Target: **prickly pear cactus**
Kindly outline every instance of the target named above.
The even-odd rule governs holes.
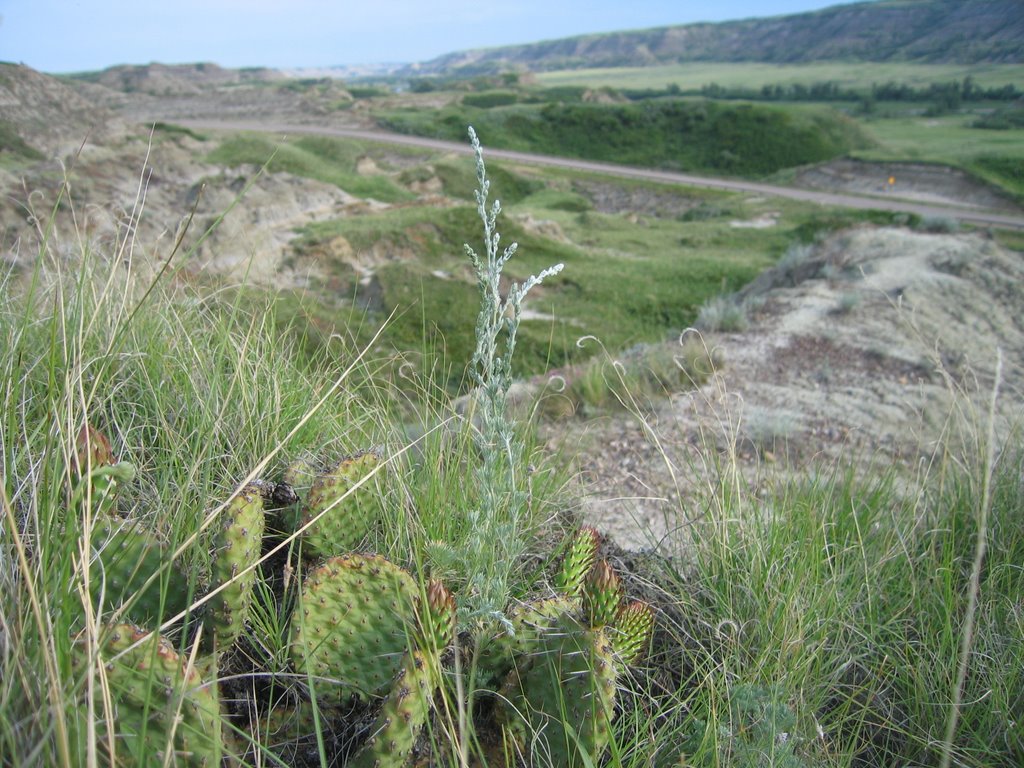
[[[538,758],[554,766],[579,766],[599,763],[609,741],[614,710],[617,672],[613,649],[603,628],[591,629],[570,614],[563,614],[549,631],[540,636],[530,654],[519,656],[505,684],[499,715],[508,731],[522,747],[531,749]]]
[[[249,614],[254,586],[257,578],[257,570],[251,567],[259,560],[265,523],[262,487],[256,484],[248,484],[236,495],[222,513],[222,525],[215,536],[212,588],[221,588],[209,601],[206,617],[208,631],[212,631],[217,651],[224,651],[235,642],[243,630]]]
[[[307,575],[291,628],[291,656],[297,670],[309,673],[316,681],[317,695],[336,700],[355,695],[363,699],[382,696],[387,692],[399,668],[402,656],[416,632],[416,607],[419,591],[410,574],[382,557],[375,555],[346,555],[330,559]]]
[[[105,516],[94,520],[90,542],[93,558],[90,564],[89,590],[95,607],[103,612],[124,608],[127,617],[140,623],[155,626],[185,610],[189,606],[190,594],[188,579],[173,565],[168,566],[144,589],[145,584],[166,564],[171,551],[153,532],[140,522]]]
[[[377,500],[366,486],[351,492],[353,487],[380,464],[382,458],[375,452],[367,451],[342,460],[338,465],[315,479],[308,493],[306,507],[300,522],[305,529],[303,544],[304,552],[314,556],[329,556],[357,549],[374,525],[379,515],[376,508]]]
[[[627,664],[635,663],[647,646],[653,626],[653,610],[640,600],[621,607],[622,585],[607,561],[594,562],[585,576],[579,574],[580,564],[594,559],[597,538],[588,533],[577,538],[567,554],[558,583],[562,596],[519,606],[510,617],[514,633],[495,637],[481,659],[483,668],[497,670],[503,662],[508,668],[497,704],[498,719],[520,750],[533,753],[539,761],[560,767],[598,764],[610,740],[617,679]]]
[[[219,707],[215,694],[204,684],[197,670],[189,667],[187,658],[180,656],[166,639],[132,624],[102,626],[99,644],[100,661],[109,691],[113,713],[109,722],[104,716],[102,685],[96,680],[94,710],[98,720],[96,745],[109,765],[175,765],[202,768],[213,768],[220,764]],[[72,661],[77,673],[83,674],[88,661],[88,637],[83,633],[74,642]],[[87,716],[82,703],[82,717]]]

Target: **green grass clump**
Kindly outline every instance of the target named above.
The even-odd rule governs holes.
[[[708,627],[691,662],[693,688],[686,704],[696,717],[688,723],[688,764],[705,765],[748,750],[759,728],[770,726],[759,746],[794,765],[815,765],[831,758],[867,765],[937,764],[947,747],[956,765],[1013,765],[1024,753],[1024,741],[1016,724],[1024,710],[1024,653],[1017,602],[1024,579],[1016,565],[1024,551],[1024,537],[1012,521],[1024,496],[1020,459],[1009,455],[995,470],[987,536],[988,552],[979,587],[978,622],[970,636],[969,671],[952,745],[944,744],[966,619],[967,596],[983,500],[979,479],[943,469],[928,477],[922,499],[903,500],[890,475],[867,485],[844,473],[804,477],[772,490],[767,508],[723,487],[720,505],[694,528],[692,585],[682,606],[687,627]],[[753,723],[735,719],[758,714]]]
[[[506,106],[517,103],[519,99],[519,95],[515,92],[511,91],[485,91],[485,92],[463,95],[462,102],[465,106],[486,109],[502,106]]]
[[[482,110],[464,107],[433,112],[391,112],[382,119],[394,130],[453,139],[468,116],[482,128],[491,144],[505,148],[643,166],[683,170],[711,171],[728,175],[765,176],[783,169],[827,160],[868,144],[851,120],[827,109],[783,110],[759,106],[668,100],[647,103],[620,105],[551,103],[541,106],[520,105]]]
[[[700,330],[732,333],[745,331],[749,324],[749,315],[747,307],[739,300],[731,296],[718,296],[710,299],[701,305],[696,321],[696,325]]]

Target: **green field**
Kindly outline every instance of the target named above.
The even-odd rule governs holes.
[[[470,94],[456,89],[457,84],[438,82],[437,88],[450,88],[450,105],[440,109],[398,107],[394,101],[383,101],[374,113],[386,128],[458,141],[466,123],[474,124],[491,146],[652,167],[758,178],[842,156],[881,161],[938,163],[960,168],[1020,199],[1024,194],[1020,165],[1024,155],[1024,131],[1019,103],[997,90],[1024,87],[1024,65],[980,65],[972,66],[827,62],[813,65],[699,64],[539,73],[521,78],[517,88],[482,77],[461,84]],[[761,86],[779,86],[774,95],[761,96]],[[835,100],[814,102],[816,89]],[[784,89],[795,84],[805,89],[796,93]],[[595,97],[586,88],[607,88]],[[718,88],[694,95],[713,83]]]
[[[909,63],[825,62],[802,65],[779,65],[756,63],[717,63],[692,63],[646,67],[584,69],[543,72],[534,75],[538,85],[545,87],[572,86],[601,87],[606,86],[619,89],[660,89],[676,83],[682,90],[695,90],[712,83],[727,87],[759,88],[769,84],[810,84],[823,81],[833,81],[844,87],[856,88],[891,81],[917,86],[925,86],[934,82],[960,81],[969,74],[981,87],[997,87],[1009,84],[1024,89],[1024,64],[949,65],[913,64]]]

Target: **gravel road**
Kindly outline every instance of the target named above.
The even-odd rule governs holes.
[[[863,209],[878,209],[912,213],[927,217],[946,217],[973,224],[1024,229],[1024,217],[980,210],[972,206],[922,204],[896,198],[833,193],[730,179],[724,179],[498,149],[486,149],[487,157],[519,163],[565,168],[664,183],[751,193],[806,201],[826,205]],[[315,134],[410,146],[471,155],[473,149],[467,144],[373,130],[311,125],[270,124],[254,121],[221,121],[180,119],[176,123],[193,129],[251,131],[281,134]]]

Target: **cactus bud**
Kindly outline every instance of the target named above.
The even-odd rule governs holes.
[[[565,596],[572,598],[578,598],[583,588],[584,578],[592,566],[595,560],[600,541],[600,535],[594,528],[586,526],[579,530],[569,547],[556,578],[556,589]]]
[[[455,602],[451,594],[439,579],[433,579],[429,582],[426,592],[426,604],[421,621],[423,625],[422,629],[427,651],[436,652],[445,648],[451,640],[454,631],[455,621]]]
[[[587,575],[583,587],[583,599],[584,609],[590,625],[595,628],[604,626],[614,623],[621,599],[621,583],[619,578],[606,560],[600,560],[593,567]]]
[[[115,464],[115,460],[109,440],[103,433],[86,423],[81,428],[76,438],[75,453],[75,472],[80,477],[84,476],[88,471]]]
[[[616,620],[615,631],[611,634],[613,649],[623,665],[635,664],[642,656],[650,640],[653,629],[654,619],[653,610],[649,604],[641,601],[634,601],[619,608]]]

